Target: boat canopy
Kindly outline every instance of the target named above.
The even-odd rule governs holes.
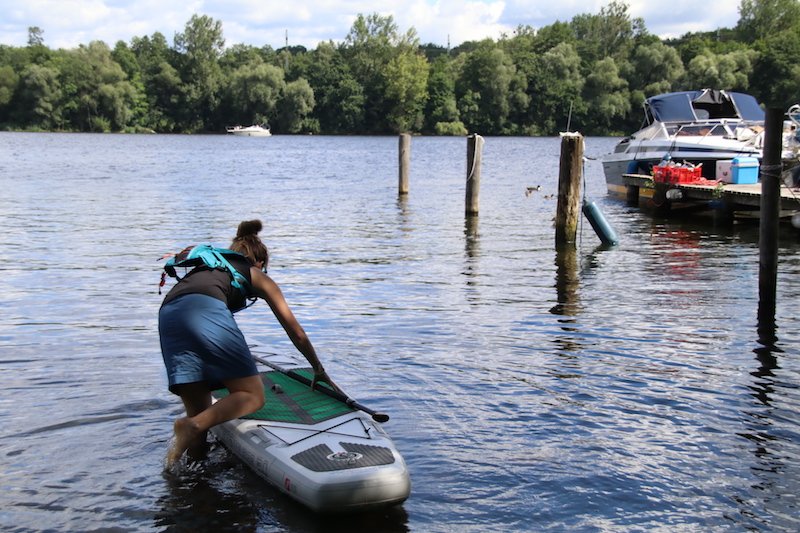
[[[703,90],[668,93],[648,98],[645,102],[648,119],[663,122],[691,122],[701,120],[738,119],[753,121],[761,121],[765,120],[765,114],[754,97],[746,94],[708,89]]]

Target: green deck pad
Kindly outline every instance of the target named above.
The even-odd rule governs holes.
[[[259,410],[242,418],[259,420],[283,422],[301,424],[313,424],[355,411],[345,404],[296,380],[277,371],[261,372],[266,398],[265,405]],[[295,372],[311,380],[313,376],[311,369],[294,369]],[[228,395],[229,391],[224,388],[212,392],[214,396],[219,399]],[[279,393],[272,389],[275,384],[283,391]]]

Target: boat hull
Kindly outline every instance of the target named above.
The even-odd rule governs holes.
[[[267,137],[271,136],[271,131],[268,125],[254,125],[245,127],[239,126],[227,127],[226,130],[229,134],[236,136],[253,137]]]
[[[229,133],[231,133],[235,136],[252,137],[267,137],[271,136],[270,131],[233,131]]]
[[[716,167],[718,161],[731,160],[738,157],[754,157],[760,160],[762,155],[760,150],[748,149],[744,147],[728,146],[709,146],[703,147],[696,144],[683,146],[671,144],[657,143],[641,143],[630,145],[623,151],[617,151],[602,157],[603,168],[609,192],[618,193],[625,193],[623,174],[630,174],[652,175],[652,167],[657,166],[667,153],[673,161],[695,165],[701,165],[702,176],[707,179],[716,179]]]

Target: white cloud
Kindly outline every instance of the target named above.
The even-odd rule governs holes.
[[[448,0],[433,1],[423,0],[415,0],[392,14],[401,31],[414,27],[422,43],[432,42],[444,46],[449,41],[453,46],[469,40],[480,40],[488,37],[497,38],[510,28],[500,22],[505,8],[505,2],[501,0],[474,0],[470,1]]]
[[[180,31],[195,10],[202,7],[202,2],[180,2],[172,0],[29,0],[21,7],[13,0],[0,0],[0,44],[23,45],[27,42],[28,27],[37,26],[43,30],[44,43],[51,48],[73,48],[94,40],[102,40],[111,46],[118,40],[130,41],[131,37],[149,35],[158,31],[170,39],[176,31]]]
[[[667,2],[656,2],[645,0],[630,0],[630,12],[633,17],[640,17],[644,19],[649,32],[663,38],[670,38],[679,37],[687,32],[712,31],[721,28],[733,28],[738,22],[739,16],[738,9],[740,0],[671,0]]]
[[[568,22],[576,15],[586,13],[596,14],[609,0],[411,0],[403,4],[386,0],[191,0],[28,0],[24,4],[19,0],[0,0],[0,44],[19,46],[26,45],[28,27],[37,26],[44,31],[45,44],[52,48],[71,48],[101,39],[111,46],[118,40],[129,42],[134,36],[148,36],[160,31],[170,42],[176,32],[181,32],[193,14],[207,15],[222,22],[226,44],[269,45],[276,48],[283,46],[288,31],[289,44],[313,48],[321,41],[343,41],[358,14],[392,15],[400,30],[416,29],[421,42],[446,45],[448,40],[454,46],[468,40],[478,40],[512,32],[519,24],[538,28],[559,21]],[[631,16],[644,18],[648,31],[662,37],[676,37],[688,31],[711,31],[721,27],[733,27],[738,19],[738,0],[672,0],[668,2],[655,2],[651,0],[628,0]]]

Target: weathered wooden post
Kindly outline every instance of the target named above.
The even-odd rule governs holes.
[[[479,134],[474,134],[467,137],[467,171],[466,194],[466,202],[465,215],[477,215],[479,211],[479,196],[481,169],[482,151],[484,140]]]
[[[559,179],[555,238],[557,247],[564,244],[576,242],[577,229],[580,215],[580,181],[582,173],[583,153],[584,146],[583,137],[580,133],[561,133],[561,150],[559,172]]]
[[[634,207],[638,207],[639,203],[640,191],[639,187],[635,185],[626,185],[626,205]]]
[[[402,133],[399,138],[399,176],[398,195],[407,195],[409,190],[409,177],[410,155],[410,142],[411,136],[407,133]]]
[[[760,325],[773,322],[776,306],[776,296],[778,253],[778,241],[780,202],[782,134],[783,124],[783,111],[779,108],[768,108],[766,113],[765,136],[762,163],[760,170],[761,186],[759,240],[760,255],[759,268],[759,297],[758,320]]]

